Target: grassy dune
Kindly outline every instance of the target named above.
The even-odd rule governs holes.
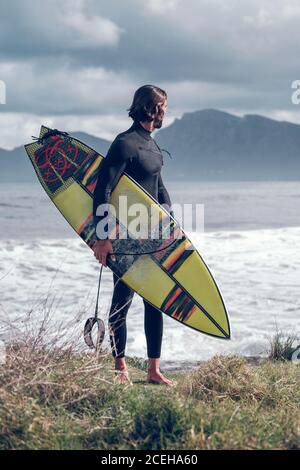
[[[47,348],[40,345],[19,343],[8,347],[6,363],[0,366],[0,449],[258,449],[300,449],[300,366],[290,362],[269,360],[253,365],[243,358],[236,356],[223,357],[217,356],[201,365],[191,372],[175,372],[166,374],[178,381],[174,389],[145,383],[146,362],[137,358],[128,358],[133,386],[118,385],[114,381],[113,363],[110,354],[80,354],[71,349]]]

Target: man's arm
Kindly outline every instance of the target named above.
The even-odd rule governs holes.
[[[122,137],[117,139],[111,144],[106,157],[100,165],[97,184],[94,191],[93,210],[93,217],[95,228],[99,221],[106,217],[105,213],[97,216],[96,213],[98,207],[103,204],[108,204],[110,199],[111,193],[125,169],[128,161],[132,156],[132,150],[130,145]],[[101,239],[107,239],[107,233],[102,235]]]

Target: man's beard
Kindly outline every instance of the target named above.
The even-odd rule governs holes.
[[[164,118],[156,118],[154,121],[154,127],[158,129],[162,127],[163,119]]]

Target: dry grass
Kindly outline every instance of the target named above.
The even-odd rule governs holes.
[[[297,343],[299,342],[299,336],[293,333],[284,332],[276,329],[276,333],[269,341],[269,359],[282,361],[283,360],[291,360],[294,351],[295,351]]]
[[[238,356],[216,356],[190,372],[168,373],[179,383],[175,389],[145,383],[146,362],[140,358],[127,358],[133,385],[125,387],[114,382],[113,362],[110,352],[88,353],[78,350],[78,338],[73,335],[73,343],[65,340],[65,332],[68,326],[61,324],[56,330],[59,334],[50,331],[46,320],[39,323],[39,328],[28,329],[15,336],[7,347],[5,364],[0,365],[0,449],[242,449],[300,449],[300,366],[294,363],[267,359],[255,365]],[[276,338],[277,350],[280,339]]]
[[[176,389],[146,384],[143,362],[132,358],[130,366],[134,387],[126,387],[114,384],[111,358],[105,354],[93,355],[60,350],[32,349],[29,344],[23,345],[14,344],[7,349],[7,363],[0,367],[0,449],[202,449],[293,449],[300,448],[300,412],[299,367],[291,363],[278,363],[267,361],[263,365],[252,366],[244,359],[236,356],[224,357],[218,356],[204,363],[192,372],[171,374],[178,382]]]

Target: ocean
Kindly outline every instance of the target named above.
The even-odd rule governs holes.
[[[211,338],[184,326],[164,315],[164,332],[162,352],[162,366],[169,367],[181,363],[190,364],[209,358],[216,353],[221,354],[263,355],[267,353],[269,339],[279,330],[288,333],[300,334],[300,300],[299,296],[300,278],[300,182],[165,182],[173,203],[193,203],[204,204],[204,231],[193,231],[193,226],[186,230],[188,235],[201,254],[214,276],[224,299],[231,321],[232,339],[227,341]],[[84,347],[81,332],[86,318],[93,315],[99,270],[99,265],[88,248],[71,229],[50,201],[39,185],[1,184],[0,189],[0,287],[1,291],[0,306],[1,338],[7,340],[12,324],[15,331],[21,332],[31,322],[37,328],[46,312],[53,325],[52,334],[65,322],[67,335],[78,334],[78,342]],[[128,334],[126,354],[132,356],[146,357],[146,346],[143,322],[143,302],[136,293],[128,314],[127,323]],[[103,270],[100,301],[100,314],[106,323],[112,292],[112,274],[107,267]],[[105,345],[109,349],[107,335]]]

